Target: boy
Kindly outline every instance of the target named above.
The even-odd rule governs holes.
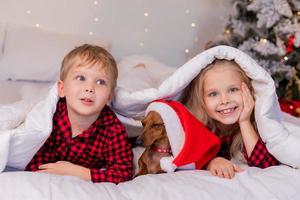
[[[55,113],[53,117],[53,124],[52,133],[27,166],[25,170],[30,171],[35,171],[56,174],[77,176],[86,180],[91,180],[94,182],[111,182],[118,183],[132,179],[133,161],[133,154],[130,145],[127,140],[127,134],[125,128],[117,118],[113,112],[106,104],[112,99],[116,83],[118,73],[116,63],[111,54],[101,47],[86,44],[72,50],[64,58],[60,72],[60,79],[57,83],[59,99]]]

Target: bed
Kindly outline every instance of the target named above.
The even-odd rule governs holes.
[[[223,179],[209,175],[207,171],[180,171],[172,174],[147,175],[136,178],[131,181],[117,185],[110,183],[104,183],[94,184],[90,182],[86,182],[76,177],[67,177],[43,174],[23,172],[9,172],[0,174],[0,188],[2,199],[46,199],[68,199],[72,200],[77,199],[86,199],[133,200],[151,200],[155,199],[160,200],[171,199],[175,200],[190,199],[202,199],[206,200],[219,199],[238,200],[242,199],[273,200],[277,199],[290,200],[295,200],[299,199],[300,174],[297,170],[284,166],[273,167],[263,170],[255,168],[250,168],[239,174],[232,180]]]
[[[206,200],[219,199],[271,199],[296,200],[300,198],[300,171],[286,165],[282,165],[263,169],[253,167],[243,166],[244,171],[237,174],[234,179],[229,180],[211,176],[208,171],[200,170],[179,171],[172,173],[140,176],[130,181],[118,184],[108,183],[94,183],[85,181],[75,177],[19,171],[0,173],[0,189],[1,199],[7,200],[22,199],[38,200],[43,199],[74,199],[137,200],[170,199],[174,200],[189,199],[202,199]],[[16,46],[0,55],[0,71],[5,70],[5,77],[2,73],[0,88],[0,167],[10,166],[22,168],[31,156],[24,155],[27,150],[32,155],[35,151],[28,147],[41,145],[49,132],[48,127],[52,117],[44,115],[50,110],[47,103],[41,103],[45,99],[55,98],[55,86],[54,79],[58,72],[52,65],[43,69],[47,71],[52,70],[56,72],[43,75],[26,73],[33,69],[35,63],[30,63],[30,70],[24,64],[24,69],[17,71],[13,68],[13,64],[9,67],[1,68],[9,63],[8,54],[16,54],[20,47]],[[118,112],[120,118],[126,125],[130,137],[136,136],[140,130],[140,122],[136,119],[142,117],[145,106],[155,98],[166,97],[177,98],[177,92],[183,88],[187,81],[182,82],[178,81],[174,90],[168,83],[175,77],[184,71],[185,65],[176,71],[171,67],[166,66],[153,58],[142,56],[131,56],[119,61],[120,78],[118,82],[117,98],[112,103],[113,108]],[[35,124],[42,134],[32,134],[26,129],[21,129],[20,126],[28,116],[34,116],[38,119],[43,118],[42,124]],[[10,135],[15,128],[20,131],[22,139],[16,142]],[[140,146],[133,149],[135,157],[135,170],[137,167],[137,160],[143,150]],[[297,124],[300,120],[283,115],[290,124]],[[43,34],[30,29],[29,36],[32,31],[41,37],[48,37],[51,33]],[[38,51],[38,43],[25,51],[30,52]],[[197,70],[190,68],[189,73],[197,74]],[[135,75],[139,80],[132,80],[127,77]],[[189,65],[194,65],[197,60],[190,60]],[[28,141],[25,146],[17,143],[17,142]],[[7,42],[5,48],[14,47]],[[17,38],[10,39],[17,45]],[[19,29],[14,34],[22,34]],[[159,68],[160,76],[156,75]],[[69,43],[64,48],[69,48]],[[9,118],[11,123],[6,123]],[[291,126],[297,130],[297,126]],[[124,99],[128,100],[124,104]],[[59,46],[60,51],[63,47]],[[140,81],[138,85],[136,81]]]

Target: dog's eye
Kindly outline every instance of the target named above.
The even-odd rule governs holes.
[[[153,124],[151,127],[151,128],[158,129],[162,128],[164,124]]]

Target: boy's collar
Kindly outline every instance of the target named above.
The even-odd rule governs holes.
[[[93,122],[93,126],[95,123],[100,126],[106,126],[111,124],[114,123],[116,118],[117,118],[115,114],[111,109],[109,106],[105,105],[101,111],[98,117],[94,123]],[[59,109],[60,109],[59,112],[62,113],[63,110],[60,110],[63,109],[67,109],[66,102],[66,101],[65,97],[59,99],[57,106],[59,106],[58,110]]]

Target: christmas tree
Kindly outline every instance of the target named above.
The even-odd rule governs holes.
[[[263,67],[269,72],[275,81],[277,89],[278,96],[294,100],[300,100],[300,82],[299,78],[300,74],[300,0],[233,0],[232,2],[235,9],[225,26],[224,32],[216,40],[210,43],[209,47],[217,45],[223,44],[235,47],[245,52],[253,58]]]

